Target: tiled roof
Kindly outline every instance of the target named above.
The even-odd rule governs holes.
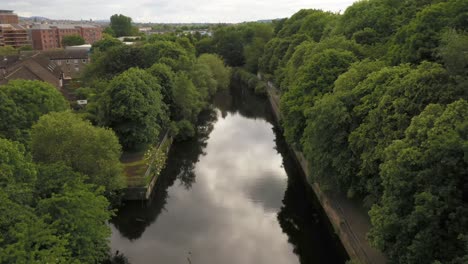
[[[45,55],[37,54],[26,58],[22,60],[19,60],[15,63],[7,68],[7,72],[5,76],[0,76],[0,83],[5,83],[11,80],[18,79],[35,80],[39,80],[50,83],[60,89],[60,79],[62,72],[58,66],[54,63],[49,60]]]
[[[88,56],[88,51],[84,49],[68,49],[64,50],[55,50],[47,51],[43,52],[44,56],[46,56],[51,59],[88,59],[89,55]]]
[[[41,30],[57,28],[60,29],[67,29],[84,28],[98,28],[97,26],[86,24],[34,24],[32,27],[33,31],[35,29],[41,29]]]

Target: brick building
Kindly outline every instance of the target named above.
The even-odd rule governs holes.
[[[102,38],[102,30],[100,27],[89,25],[58,24],[40,24],[34,25],[31,29],[31,36],[34,49],[41,50],[46,50],[58,48],[62,48],[62,41],[63,37],[71,35],[79,35],[84,39],[86,44],[92,44]]]
[[[17,15],[10,10],[0,10],[0,24],[19,24],[19,20]]]
[[[27,29],[22,26],[18,24],[19,20],[17,15],[13,11],[7,10],[0,10],[0,46],[12,46],[15,48],[24,47],[22,46],[30,45],[30,42],[28,38],[28,33]]]
[[[0,46],[11,46],[15,48],[17,48],[25,46],[30,45],[30,42],[28,38],[28,33],[27,29],[20,25],[16,24],[0,24]]]

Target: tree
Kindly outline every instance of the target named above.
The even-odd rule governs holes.
[[[81,45],[85,44],[85,40],[79,35],[67,35],[69,36],[64,36],[62,39],[62,46],[70,46]]]
[[[231,72],[229,68],[225,65],[222,59],[218,56],[214,54],[203,54],[196,60],[200,63],[207,65],[210,69],[213,75],[213,77],[217,84],[217,90],[224,90],[228,88],[230,83]]]
[[[217,88],[217,83],[212,72],[210,67],[207,65],[198,61],[194,65],[192,70],[190,73],[190,78],[192,82],[198,91],[200,98],[203,103],[207,103],[209,98],[216,92]]]
[[[63,112],[59,113],[51,113],[40,118],[37,124],[34,125],[31,132],[31,148],[33,159],[37,162],[52,164],[59,162],[88,177],[87,181],[98,186],[104,186],[106,191],[109,195],[123,187],[122,170],[119,159],[121,154],[121,148],[117,138],[112,130],[98,127],[93,127],[89,121],[83,120],[76,115],[69,112]]]
[[[25,151],[23,146],[18,143],[6,139],[0,138],[0,189],[5,195],[19,203],[27,205],[32,202],[32,191],[36,182],[36,177],[37,173],[34,166],[27,156],[25,158]]]
[[[173,89],[174,102],[179,110],[180,116],[176,117],[176,120],[185,119],[194,122],[196,121],[198,115],[202,108],[203,103],[199,92],[194,85],[190,78],[186,73],[181,72],[176,75],[174,82],[174,91]]]
[[[133,32],[132,33],[133,28],[132,23],[132,19],[129,17],[125,16],[121,14],[117,15],[118,14],[115,14],[110,17],[110,27],[115,35],[113,36],[117,37],[126,36],[131,36]]]
[[[314,101],[323,95],[332,91],[333,84],[340,74],[344,73],[348,68],[357,58],[350,52],[331,49],[312,55],[306,64],[302,65],[298,70],[296,79],[292,86],[281,98],[281,110],[283,117],[284,130],[285,136],[289,143],[300,149],[301,148],[300,141],[304,129],[306,124],[305,112],[308,107],[313,106]]]
[[[0,49],[0,56],[5,56],[18,54],[18,52],[14,47],[10,46],[1,46]]]
[[[468,165],[466,157],[468,141],[468,128],[467,124],[468,104],[465,100],[459,100],[447,106],[439,105],[430,105],[418,116],[413,118],[402,139],[394,141],[385,151],[385,158],[380,171],[384,189],[382,201],[374,206],[370,212],[373,226],[370,233],[371,242],[387,254],[391,263],[462,263],[461,259],[467,255],[466,247],[468,228],[468,209],[466,205],[468,185],[466,177]]]
[[[0,216],[0,232],[2,235],[0,242],[0,263],[31,263],[35,264],[46,263],[77,263],[70,258],[70,251],[66,248],[67,244],[66,239],[59,237],[55,234],[56,231],[53,226],[48,225],[43,219],[35,215],[34,211],[29,207],[17,203],[9,199],[5,193],[0,192],[0,209],[2,213]]]
[[[245,63],[245,59],[243,55],[243,41],[241,32],[232,27],[228,27],[226,28],[221,28],[215,31],[213,38],[216,48],[217,53],[221,55],[229,66],[241,66]]]
[[[110,36],[106,34],[104,34],[103,39],[100,40],[94,43],[93,42],[92,49],[93,53],[94,51],[99,50],[100,52],[104,52],[108,50],[112,47],[125,45],[124,43],[117,39]]]
[[[468,72],[468,33],[459,33],[454,30],[447,30],[442,36],[441,45],[438,50],[439,54],[443,61],[448,71],[453,75],[462,75]]]
[[[162,100],[161,89],[157,79],[145,71],[137,68],[132,68],[113,78],[105,92],[101,102],[102,112],[101,123],[113,129],[117,135],[124,149],[133,149],[142,145],[154,143],[157,139],[162,126],[167,122],[166,106]]]
[[[102,188],[92,191],[91,187],[81,183],[71,185],[65,185],[60,193],[51,195],[52,197],[39,201],[37,208],[38,215],[44,219],[48,225],[56,228],[58,237],[67,238],[67,249],[70,250],[72,258],[78,260],[83,263],[98,263],[107,258],[109,250],[108,239],[111,233],[110,228],[107,224],[112,214],[108,209],[110,205],[106,198],[102,194]]]
[[[172,117],[174,113],[173,109],[174,107],[172,90],[173,90],[174,83],[175,73],[168,65],[161,63],[154,63],[147,71],[158,80],[158,83],[161,87],[161,93],[163,97],[163,102],[168,106],[170,111]]]
[[[394,140],[401,138],[404,134],[405,129],[409,126],[412,117],[417,115],[430,103],[449,103],[461,97],[463,93],[463,89],[451,83],[447,72],[440,65],[426,62],[413,69],[407,65],[395,66],[395,75],[386,83],[378,82],[372,85],[376,88],[369,94],[361,99],[361,105],[356,108],[364,118],[358,127],[350,134],[349,141],[351,148],[355,154],[360,156],[361,163],[358,175],[373,201],[378,200],[381,195],[380,178],[376,176],[383,157],[383,150]]]
[[[0,116],[2,121],[0,124],[0,135],[13,140],[18,140],[24,142],[29,139],[29,130],[33,123],[37,121],[39,117],[50,112],[59,111],[63,111],[69,108],[68,104],[65,99],[55,87],[47,83],[39,81],[15,80],[5,85],[0,86],[0,100],[2,103],[0,106]]]
[[[415,18],[398,30],[393,39],[392,46],[388,55],[394,65],[405,62],[416,63],[424,60],[435,61],[436,50],[440,45],[440,41],[444,32],[450,28],[457,30],[466,30],[466,12],[468,12],[468,5],[466,1],[454,0],[445,1],[428,6],[418,13]]]

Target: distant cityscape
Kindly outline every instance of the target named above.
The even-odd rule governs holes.
[[[63,38],[67,36],[77,35],[83,38],[88,45],[100,40],[103,36],[103,31],[109,24],[109,20],[82,20],[78,21],[68,20],[53,20],[43,17],[36,16],[30,17],[20,17],[12,10],[0,10],[0,46],[10,46],[17,49],[21,48],[28,47],[34,50],[48,50],[64,48],[62,42]],[[163,24],[141,23],[135,23],[141,34],[162,34],[168,32],[174,31],[174,28],[179,28],[182,32],[189,33],[193,33],[198,32],[203,35],[210,35],[209,29],[210,25],[217,25],[215,24],[194,23],[186,24]]]

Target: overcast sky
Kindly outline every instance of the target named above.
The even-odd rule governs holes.
[[[135,22],[219,22],[238,22],[287,17],[304,8],[313,8],[327,10],[335,12],[343,11],[356,0],[190,0],[84,0],[1,0],[0,9],[14,10],[21,16],[41,16],[53,19],[71,19],[75,20],[84,19],[108,19],[112,14],[119,13],[132,17]]]

